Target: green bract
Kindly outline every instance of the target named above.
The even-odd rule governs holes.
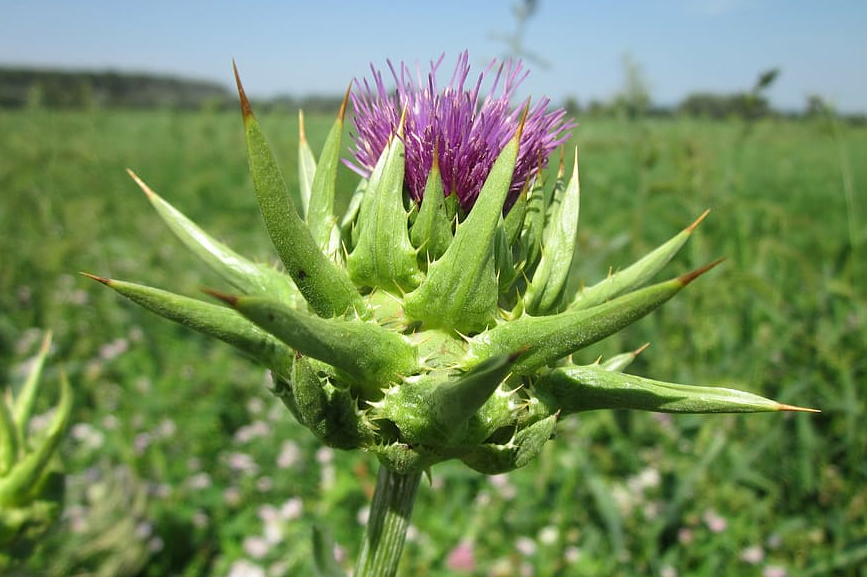
[[[610,408],[693,413],[798,410],[766,399],[729,389],[668,384],[621,373],[637,353],[625,353],[601,363],[580,367],[564,359],[647,315],[716,263],[667,281],[647,284],[682,247],[704,216],[633,265],[573,295],[568,278],[576,248],[580,191],[577,161],[568,179],[562,165],[547,196],[540,170],[503,215],[519,154],[523,121],[497,158],[474,204],[463,219],[454,196],[446,197],[435,160],[419,206],[406,192],[403,120],[389,141],[370,176],[353,192],[348,214],[339,219],[333,213],[336,176],[346,100],[316,162],[301,131],[298,189],[287,186],[238,80],[251,171],[264,222],[286,272],[249,262],[206,234],[133,175],[169,228],[231,286],[233,292],[206,291],[221,302],[214,304],[131,283],[93,277],[156,313],[228,342],[273,371],[275,393],[297,419],[328,446],[373,452],[387,468],[398,473],[418,472],[446,459],[459,459],[481,473],[499,473],[522,466],[535,457],[554,432],[557,419],[574,412]]]
[[[14,561],[26,557],[60,514],[63,494],[63,476],[56,464],[57,450],[66,430],[71,415],[72,401],[71,386],[61,373],[59,402],[47,428],[39,434],[31,437],[28,433],[28,426],[39,390],[41,373],[50,347],[51,335],[47,334],[44,340],[29,375],[15,398],[8,389],[0,399],[0,571]]]

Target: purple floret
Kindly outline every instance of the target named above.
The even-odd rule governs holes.
[[[492,63],[479,76],[472,88],[465,87],[470,70],[468,52],[460,55],[448,86],[440,90],[435,77],[444,57],[432,63],[426,80],[418,73],[414,79],[404,62],[397,71],[389,60],[388,66],[396,86],[396,92],[389,94],[384,84],[382,74],[371,65],[373,84],[356,79],[351,99],[355,112],[354,122],[357,133],[351,151],[355,159],[345,164],[364,177],[369,177],[390,137],[398,129],[402,108],[407,108],[403,138],[406,146],[405,184],[410,194],[417,202],[421,200],[436,150],[446,196],[456,193],[464,212],[472,207],[497,157],[514,134],[527,101],[516,109],[510,107],[510,99],[529,72],[523,69],[521,62]],[[541,162],[544,167],[553,150],[568,140],[574,121],[564,121],[566,114],[562,108],[547,113],[548,99],[544,98],[529,109],[519,145],[519,153],[507,203],[509,207]],[[483,100],[480,91],[486,74],[494,74],[492,86]]]

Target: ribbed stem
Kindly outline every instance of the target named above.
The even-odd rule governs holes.
[[[354,577],[392,577],[396,574],[420,480],[421,472],[404,475],[396,473],[385,466],[380,465],[375,493],[373,499],[361,551],[355,568]]]

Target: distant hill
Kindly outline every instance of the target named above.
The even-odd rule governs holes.
[[[213,82],[158,75],[121,73],[112,71],[96,72],[0,67],[0,107],[19,107],[34,105],[56,108],[112,107],[135,108],[169,107],[176,108],[197,108],[207,104],[223,105],[233,101],[233,95],[223,86]]]

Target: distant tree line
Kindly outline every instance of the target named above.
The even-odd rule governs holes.
[[[111,71],[103,72],[52,70],[0,67],[0,108],[39,107],[69,109],[104,108],[145,109],[149,108],[194,109],[222,109],[237,106],[237,95],[219,83],[160,75],[123,73]],[[297,98],[287,96],[270,99],[257,103],[257,110],[296,110],[301,107],[310,112],[327,111],[332,114],[340,105],[342,96],[334,96]]]
[[[158,75],[111,72],[66,71],[0,67],[0,108],[40,107],[70,109],[102,108],[208,110],[234,109],[237,105],[237,95],[226,86],[213,82]],[[626,54],[623,61],[624,79],[622,89],[608,100],[592,100],[582,106],[575,98],[567,98],[563,104],[570,115],[595,116],[617,116],[629,118],[684,116],[718,119],[739,118],[752,121],[771,116],[810,116],[834,114],[832,107],[816,95],[809,96],[802,111],[782,113],[773,109],[763,92],[777,79],[778,70],[774,69],[761,73],[752,89],[726,94],[703,92],[692,93],[675,106],[658,106],[653,103],[647,81],[636,63]],[[254,102],[258,112],[293,112],[301,108],[308,112],[332,114],[340,107],[342,95],[300,97],[282,96]],[[867,121],[864,115],[849,115],[848,120],[860,123]]]

